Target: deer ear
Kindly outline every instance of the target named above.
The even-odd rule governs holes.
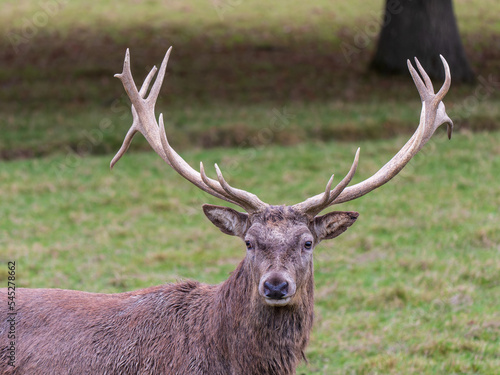
[[[205,204],[203,206],[203,210],[208,219],[225,234],[234,235],[234,236],[243,237],[247,228],[248,214],[239,212],[228,207]]]
[[[318,216],[314,218],[314,229],[319,240],[331,239],[338,236],[344,232],[355,222],[359,215],[359,212],[339,212],[335,211],[322,216]]]

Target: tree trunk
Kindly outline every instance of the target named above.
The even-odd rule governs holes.
[[[384,74],[407,74],[406,60],[416,56],[419,60],[428,74],[433,78],[444,79],[443,67],[438,54],[442,54],[450,65],[451,73],[454,82],[473,82],[476,78],[467,60],[463,46],[460,38],[451,0],[386,0],[384,20],[375,56],[371,63],[370,68]]]

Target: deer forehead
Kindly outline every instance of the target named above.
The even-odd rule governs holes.
[[[269,205],[263,210],[259,212],[252,214],[250,218],[250,224],[259,224],[264,225],[268,227],[277,226],[282,227],[283,225],[292,226],[296,226],[301,224],[306,225],[309,223],[307,216],[303,213],[291,206],[277,206]]]
[[[247,237],[256,240],[259,246],[295,246],[305,236],[310,236],[311,232],[309,228],[309,220],[304,215],[299,215],[290,207],[284,206],[272,207],[259,214],[252,215],[249,228],[247,232]]]

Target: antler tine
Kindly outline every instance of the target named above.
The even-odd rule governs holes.
[[[137,132],[138,130],[132,124],[132,126],[128,131],[120,148],[113,158],[112,159],[110,163],[110,169],[112,169],[116,163],[117,163],[126,152],[128,149],[131,143],[133,138]]]
[[[445,58],[441,55],[440,54],[440,58],[443,64],[445,71],[445,80],[441,88],[436,95],[435,99],[433,99],[437,102],[440,102],[444,97],[447,93],[451,85],[451,74],[449,66]]]
[[[451,74],[449,66],[445,58],[441,55],[440,54],[440,58],[442,61],[443,65],[445,69],[445,80],[441,88],[436,95],[437,101],[441,101],[447,93],[448,92],[451,85]],[[448,117],[447,126],[447,131],[448,139],[451,139],[453,128],[453,124],[452,120]],[[443,105],[443,111],[444,109],[444,103]]]
[[[325,192],[296,205],[297,208],[310,215],[315,215],[329,206],[346,202],[362,196],[384,184],[397,175],[428,141],[441,124],[448,123],[448,133],[450,137],[453,123],[446,113],[442,100],[446,94],[451,84],[451,77],[449,67],[445,59],[441,56],[446,76],[445,81],[438,93],[434,95],[434,90],[429,77],[416,58],[415,61],[422,77],[422,79],[408,59],[408,68],[416,86],[422,101],[422,108],[419,125],[413,135],[397,154],[377,172],[372,176],[364,181],[352,186],[347,187],[348,182],[354,173],[355,168],[351,168],[350,172],[334,190],[339,189],[336,197],[332,190],[327,203],[325,205]],[[344,185],[344,179],[348,181]]]
[[[146,94],[152,79],[158,70],[156,66],[153,66],[153,67],[148,74],[139,91],[140,96],[144,98]]]
[[[331,185],[333,184],[334,174],[332,174],[332,175],[327,183],[325,190],[325,191],[321,200],[320,205],[324,205],[327,204],[331,196]]]
[[[249,212],[254,212],[256,207],[263,208],[265,204],[258,199],[252,199],[257,203],[248,205],[248,194],[256,198],[256,196],[250,193],[233,188],[227,183],[223,177],[221,171],[216,163],[215,166],[219,181],[218,182],[208,177],[205,172],[204,166],[202,162],[200,162],[200,174],[202,179],[204,183],[214,190],[218,192],[222,195],[226,195],[230,196],[235,203]],[[235,193],[235,191],[244,192],[241,194]]]
[[[215,164],[215,168],[218,176],[218,181],[213,180],[207,176],[202,162],[200,162],[200,174],[203,182],[208,186],[222,195],[226,195],[230,196],[233,201],[238,202],[237,204],[243,207],[248,203],[245,200],[233,193],[232,189],[223,177],[221,172],[217,164]]]
[[[227,193],[221,186],[217,181],[212,179],[207,176],[202,162],[200,162],[200,175],[204,183],[213,190],[224,196],[228,195],[227,194]]]
[[[432,82],[430,78],[422,66],[417,58],[418,57],[414,57],[417,67],[421,75],[428,90],[434,93],[434,90]]]
[[[428,99],[429,95],[429,92],[426,86],[422,80],[420,76],[411,63],[409,59],[407,61],[407,65],[410,73],[419,93],[422,102]],[[433,88],[432,90],[432,94],[434,94]],[[421,69],[425,72],[425,70]]]
[[[294,205],[295,208],[309,216],[313,217],[326,208],[331,205],[333,201],[337,198],[351,181],[356,171],[359,161],[360,148],[358,148],[355,155],[353,162],[349,171],[346,175],[333,190],[330,190],[333,180],[334,175],[333,174],[326,186],[325,192],[312,197],[301,203]]]
[[[348,173],[340,183],[331,191],[329,200],[328,201],[328,205],[332,204],[332,203],[342,192],[347,186],[350,182],[354,176],[355,173],[359,162],[360,148],[358,148],[356,152],[354,160],[350,169]]]
[[[259,210],[267,206],[257,196],[249,192],[235,188],[229,185],[224,178],[220,169],[216,163],[215,168],[220,185],[232,199],[240,203],[239,205],[241,206],[248,212],[255,209]]]
[[[165,76],[167,64],[172,50],[172,45],[167,51],[163,60],[160,67],[157,78],[152,87],[150,93],[147,98],[146,101],[152,106],[153,110],[157,100],[163,81]],[[148,85],[149,87],[149,82]]]

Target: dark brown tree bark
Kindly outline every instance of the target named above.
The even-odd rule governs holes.
[[[416,56],[431,77],[441,79],[445,77],[439,57],[439,53],[443,55],[449,63],[452,77],[454,82],[473,82],[476,78],[467,60],[460,37],[454,13],[452,0],[386,0],[384,20],[378,44],[376,53],[371,63],[371,69],[384,74],[407,74],[406,60]]]

